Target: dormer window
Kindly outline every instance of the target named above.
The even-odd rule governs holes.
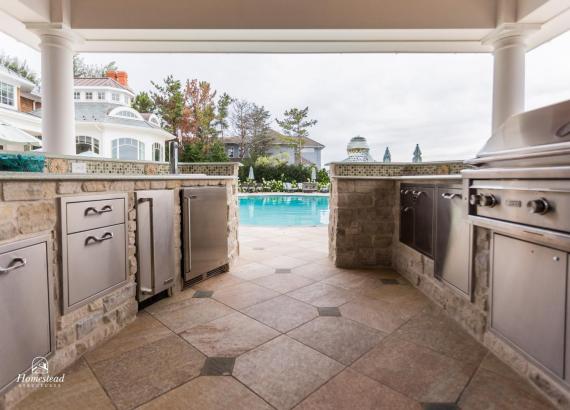
[[[81,96],[81,93],[79,91],[75,91],[74,94],[74,100],[80,100]]]
[[[120,94],[118,93],[112,93],[112,101],[116,102],[120,102]]]
[[[93,93],[91,92],[85,92],[85,99],[88,100],[92,100],[93,98]]]
[[[157,126],[160,126],[160,122],[157,116],[153,114],[151,114],[148,119],[148,122]]]
[[[138,116],[132,112],[128,111],[119,111],[114,115],[129,118],[138,118]]]
[[[123,106],[112,109],[108,116],[117,117],[144,121],[144,119],[139,112],[129,107],[121,107]]]
[[[100,100],[105,100],[105,92],[98,92],[97,95],[97,99]]]

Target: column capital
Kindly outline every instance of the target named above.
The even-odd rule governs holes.
[[[82,44],[85,40],[68,26],[62,23],[26,23],[26,28],[36,34],[40,39],[43,44],[44,42],[55,43],[54,45],[63,45],[67,43],[72,47],[77,44]]]
[[[541,28],[541,24],[527,23],[503,23],[498,26],[481,40],[481,44],[492,46],[494,50],[505,47],[521,45],[524,46],[524,42],[527,36]]]

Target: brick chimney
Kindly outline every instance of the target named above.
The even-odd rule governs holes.
[[[106,77],[116,80],[119,83],[124,86],[128,86],[128,76],[127,72],[123,71],[110,70],[106,72]]]

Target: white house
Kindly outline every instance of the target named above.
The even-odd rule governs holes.
[[[175,137],[163,129],[157,116],[149,113],[140,113],[129,106],[136,95],[128,85],[126,72],[121,71],[110,71],[105,78],[75,78],[74,83],[75,121],[75,142],[76,154],[131,160],[164,161],[165,155],[165,141]],[[41,138],[41,108],[24,113],[19,107],[15,105],[9,113],[7,109],[0,111],[0,121],[8,124]],[[31,93],[30,85],[23,80],[18,83],[12,82],[16,93]],[[22,150],[22,146],[1,147],[7,150]]]

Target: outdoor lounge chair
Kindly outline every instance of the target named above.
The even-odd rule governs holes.
[[[283,185],[285,193],[286,192],[294,192],[294,190],[291,183],[289,182],[285,182]]]
[[[318,187],[317,183],[313,182],[306,182],[302,184],[302,191],[305,193],[312,193],[317,191]]]

